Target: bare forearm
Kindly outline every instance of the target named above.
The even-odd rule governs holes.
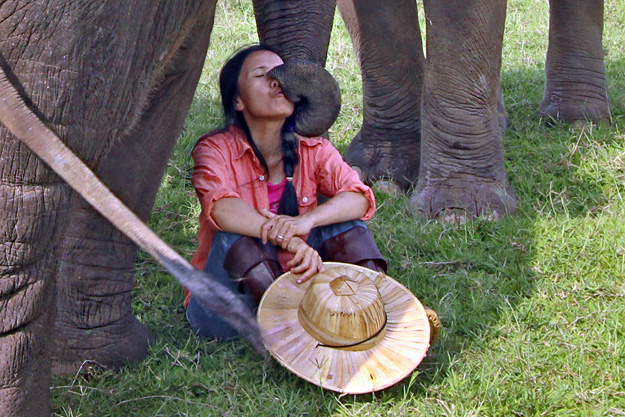
[[[261,237],[261,233],[262,225],[268,221],[267,217],[263,216],[243,200],[236,198],[224,198],[214,203],[211,215],[215,221],[224,231],[257,238]],[[287,241],[272,239],[271,243],[277,246],[281,246],[286,250],[294,255],[292,259],[289,263],[294,273],[301,274],[298,278],[299,283],[306,281],[317,272],[324,270],[323,262],[317,251],[311,247],[302,238],[296,237]]]
[[[279,216],[268,222],[268,218],[274,215],[264,216],[246,202],[238,198],[224,198],[215,202],[211,214],[215,222],[225,231],[262,239],[261,231],[264,224],[266,229],[264,239],[268,239],[278,245],[287,243],[292,236],[299,235],[306,235],[312,228],[337,223],[359,219],[365,215],[369,208],[370,202],[363,194],[351,192],[344,192],[337,195],[303,215],[295,217]],[[279,242],[275,239],[280,235],[287,238],[284,242]],[[293,228],[292,222],[304,224],[303,229],[297,225]],[[290,223],[285,226],[276,226],[280,221]]]
[[[302,216],[310,219],[315,227],[359,219],[365,215],[371,205],[369,201],[362,193],[348,192],[343,192],[329,199],[329,200]]]
[[[253,207],[246,202],[238,198],[222,198],[214,203],[211,215],[213,219],[224,231],[252,237],[259,238],[262,225],[267,219],[256,211]]]

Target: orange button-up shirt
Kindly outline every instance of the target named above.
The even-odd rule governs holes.
[[[195,164],[192,178],[192,182],[201,205],[201,213],[199,219],[199,246],[191,262],[197,268],[202,270],[205,265],[215,232],[222,229],[217,225],[211,215],[214,203],[222,198],[228,197],[241,198],[256,209],[269,209],[267,182],[268,178],[241,129],[231,126],[227,131],[207,134],[201,138],[191,153]],[[293,182],[298,198],[299,214],[303,214],[317,207],[317,197],[319,193],[331,197],[339,193],[348,191],[361,193],[370,201],[370,207],[361,220],[369,220],[375,212],[375,198],[371,188],[362,183],[357,173],[344,160],[336,148],[326,139],[320,137],[310,138],[300,136],[298,149],[299,161],[294,171]]]

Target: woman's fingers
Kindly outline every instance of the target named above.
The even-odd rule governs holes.
[[[285,217],[287,220],[289,216],[280,216],[263,209],[258,212],[268,218],[261,227],[260,236],[264,244],[268,241],[277,246],[282,246],[284,238],[283,232],[284,228],[284,223]]]
[[[311,230],[313,226],[309,219],[299,216],[276,215],[265,209],[260,209],[259,213],[267,218],[261,229],[261,238],[265,244],[268,241],[275,245],[286,249],[289,243],[294,237],[307,235]]]
[[[295,253],[293,257],[287,264],[287,265],[291,267],[293,272],[298,273],[298,270],[303,259],[306,251],[298,249]]]
[[[284,224],[278,231],[277,239],[282,243],[282,248],[286,248],[291,239],[296,235],[294,228],[289,224]]]
[[[324,267],[321,258],[315,249],[305,244],[299,247],[293,259],[287,264],[294,267],[290,270],[295,273],[302,274],[297,281],[299,283],[305,282],[318,272],[324,270]]]
[[[272,219],[268,219],[270,220],[265,221],[261,227],[261,236],[260,236],[263,243],[264,245],[269,239],[269,234],[270,230],[274,227],[274,220]],[[274,242],[271,243],[275,244]]]
[[[312,265],[298,278],[297,283],[299,284],[303,283],[307,281],[311,278],[318,272],[320,272],[318,266],[315,261],[315,265]]]
[[[287,216],[276,218],[277,219],[269,232],[268,236],[270,240],[277,242],[277,244],[285,248],[290,240],[295,236],[296,232],[295,228],[293,227],[292,218]]]
[[[266,209],[261,209],[257,211],[265,217],[269,219],[273,218],[277,215],[276,214]]]

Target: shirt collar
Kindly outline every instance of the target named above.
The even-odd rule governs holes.
[[[300,141],[298,141],[300,145],[304,145],[309,147],[313,147],[319,145],[323,142],[324,138],[322,137],[305,137],[298,135],[297,136],[299,140]]]
[[[235,145],[234,158],[239,159],[243,157],[245,153],[250,152],[253,156],[253,150],[247,139],[245,134],[243,130],[235,125],[230,125],[229,131],[233,136]]]

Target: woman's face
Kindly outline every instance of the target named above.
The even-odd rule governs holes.
[[[278,82],[268,77],[267,73],[275,67],[283,64],[282,59],[275,53],[268,51],[257,51],[252,53],[244,60],[238,80],[239,94],[234,105],[237,111],[242,111],[248,124],[255,119],[279,120],[284,119],[292,114],[294,110],[294,104],[286,99]]]

